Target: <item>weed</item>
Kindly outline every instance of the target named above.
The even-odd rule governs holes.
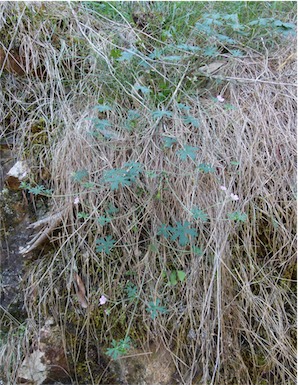
[[[152,301],[148,303],[147,311],[149,312],[152,319],[155,320],[159,313],[160,314],[164,314],[168,312],[168,311],[164,306],[160,306],[161,301],[158,298],[156,301]]]
[[[127,354],[128,351],[131,347],[131,341],[130,337],[124,337],[126,338],[122,339],[119,341],[112,340],[112,347],[107,349],[106,354],[112,358],[112,359],[116,360],[121,356]]]

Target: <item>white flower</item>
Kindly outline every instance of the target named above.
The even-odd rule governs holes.
[[[103,294],[100,298],[99,303],[100,305],[104,305],[107,301],[107,299]]]
[[[77,197],[75,198],[73,203],[76,205],[78,205],[80,202],[79,197]]]
[[[222,103],[223,102],[226,100],[220,95],[216,95],[218,96],[216,97],[218,101]]]
[[[219,187],[221,188],[220,189],[223,191],[227,191],[227,188],[223,185]]]
[[[236,201],[240,200],[239,199],[238,195],[231,193],[230,196],[232,200]]]

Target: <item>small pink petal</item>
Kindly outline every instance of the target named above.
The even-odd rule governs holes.
[[[217,95],[217,97],[216,97],[219,102],[224,102],[225,100],[221,95]]]
[[[103,295],[101,296],[99,301],[100,305],[104,305],[107,301],[107,298]]]
[[[238,195],[231,193],[230,196],[232,200],[238,201],[239,199]]]
[[[222,185],[221,187],[220,185],[220,189],[223,191],[227,191],[227,188],[226,187]]]
[[[73,203],[76,205],[80,203],[79,197],[77,197],[75,198]]]

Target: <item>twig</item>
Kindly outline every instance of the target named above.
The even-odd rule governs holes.
[[[29,241],[25,247],[20,247],[19,250],[20,254],[24,255],[27,254],[35,249],[45,241],[50,238],[50,234],[54,231],[57,226],[62,220],[64,214],[65,214],[66,210],[65,209],[53,215],[49,216],[29,225],[28,228],[36,228],[40,226],[41,225],[46,224],[48,225],[44,228],[37,234],[35,236],[31,241]]]

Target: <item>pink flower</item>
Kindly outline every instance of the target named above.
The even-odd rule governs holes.
[[[220,95],[216,95],[218,96],[216,97],[218,101],[222,103],[223,102],[226,100]]]
[[[223,191],[227,191],[227,188],[223,185],[219,187],[221,188],[220,189]]]
[[[107,299],[103,294],[100,298],[99,303],[100,305],[104,305],[107,301]]]
[[[79,197],[77,197],[75,198],[73,203],[76,205],[78,205],[80,202]]]
[[[230,196],[232,200],[236,201],[240,200],[239,199],[238,195],[231,193]]]

